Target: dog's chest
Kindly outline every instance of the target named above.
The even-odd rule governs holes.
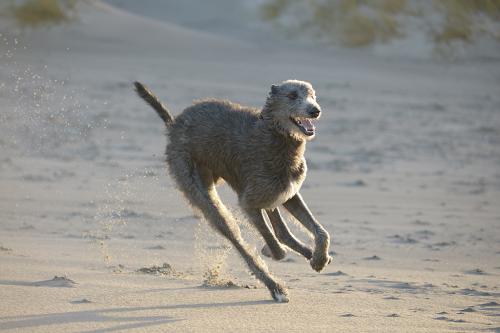
[[[277,190],[273,197],[271,195],[270,200],[269,207],[266,208],[273,208],[277,207],[281,205],[290,199],[299,191],[302,184],[302,182],[294,182],[292,181],[288,183],[288,187],[287,185],[284,190],[278,191]]]
[[[299,166],[292,168],[287,169],[281,174],[276,176],[279,180],[278,184],[272,187],[272,189],[269,194],[269,208],[273,208],[283,204],[285,202],[292,198],[295,194],[299,192],[306,175],[306,165],[304,160]]]

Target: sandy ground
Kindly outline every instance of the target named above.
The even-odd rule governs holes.
[[[63,26],[20,32],[2,17],[0,51],[0,330],[7,332],[185,332],[201,331],[364,332],[500,332],[500,67],[498,62],[471,60],[457,63],[374,57],[359,51],[313,48],[288,42],[258,43],[263,30],[225,33],[217,26],[208,29],[188,23],[196,20],[158,21],[99,4],[81,6],[78,21]],[[310,173],[301,191],[314,214],[332,234],[333,263],[318,275],[303,259],[292,253],[282,262],[267,261],[271,271],[285,281],[291,292],[290,304],[274,304],[265,288],[253,279],[232,249],[194,216],[169,179],[162,159],[165,143],[162,122],[133,94],[131,82],[138,79],[150,85],[176,114],[198,97],[216,97],[261,107],[271,84],[290,78],[312,81],[324,111],[316,138],[306,150]],[[263,244],[237,211],[233,194],[223,188],[222,195],[240,217],[245,236],[258,250]],[[305,241],[309,236],[296,225],[292,229]]]

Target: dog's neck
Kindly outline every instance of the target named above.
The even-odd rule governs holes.
[[[297,164],[303,163],[302,162],[306,146],[306,140],[295,137],[289,133],[275,120],[264,115],[259,121],[261,122],[260,130],[259,134],[264,143],[274,147],[273,152],[278,155],[277,158],[281,158],[285,164],[293,168]]]

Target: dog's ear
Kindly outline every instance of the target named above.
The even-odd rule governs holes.
[[[277,94],[279,90],[279,86],[274,84],[271,87],[271,95],[275,95]]]

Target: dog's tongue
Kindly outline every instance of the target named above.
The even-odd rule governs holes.
[[[308,132],[313,131],[314,131],[315,127],[311,121],[308,119],[306,118],[301,120],[301,123]]]

